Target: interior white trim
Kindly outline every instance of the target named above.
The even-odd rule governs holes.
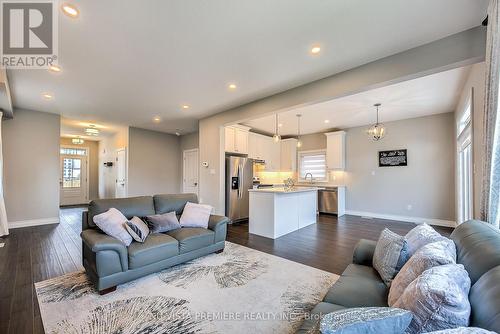
[[[453,228],[457,226],[455,221],[446,220],[429,218],[417,217],[406,216],[385,214],[368,212],[348,210],[346,210],[345,214],[349,215],[369,217],[374,218],[392,220],[415,223],[420,224],[426,223],[430,225],[442,226],[449,227],[453,227]]]
[[[10,229],[18,228],[35,226],[51,224],[57,224],[60,222],[59,217],[51,217],[47,218],[44,218],[28,220],[9,222],[8,224]]]

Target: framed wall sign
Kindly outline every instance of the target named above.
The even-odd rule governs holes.
[[[407,149],[397,149],[399,150],[379,151],[379,167],[388,167],[407,166],[408,162],[407,157]]]

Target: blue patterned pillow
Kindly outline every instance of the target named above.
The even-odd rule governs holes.
[[[134,216],[131,220],[126,223],[125,227],[129,233],[135,241],[143,243],[148,235],[149,235],[150,231],[146,223],[145,223],[138,217]]]
[[[405,237],[399,235],[393,232],[388,229],[384,229],[381,233],[374,252],[373,259],[373,266],[377,271],[386,285],[390,286],[393,279],[409,258],[408,253],[408,246]]]
[[[361,333],[368,334],[376,334],[380,333],[389,334],[400,334],[404,332],[412,320],[412,313],[408,311],[396,308],[382,307],[365,307],[363,308],[353,308],[341,310],[327,314],[322,319],[320,325],[320,330],[322,334],[357,334]]]

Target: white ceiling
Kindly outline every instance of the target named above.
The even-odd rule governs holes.
[[[198,119],[374,60],[412,48],[479,25],[485,16],[488,0],[426,0],[412,1],[390,0],[307,0],[209,0],[156,0],[144,1],[130,0],[72,1],[80,10],[81,16],[75,20],[60,14],[59,35],[59,60],[64,72],[56,75],[43,70],[23,70],[9,71],[14,107],[57,113],[69,118],[129,125],[174,133],[177,127],[182,134],[196,130]],[[320,44],[323,50],[319,56],[311,56],[308,51],[313,44]],[[39,96],[43,92],[52,92],[56,99],[46,102]],[[228,91],[226,84],[234,82],[239,86],[235,92]],[[151,119],[158,114],[163,121],[156,125]],[[179,107],[187,103],[192,107],[184,111]]]
[[[471,67],[464,67],[376,89],[349,96],[288,111],[279,114],[280,134],[289,136],[297,134],[297,119],[296,114],[301,114],[301,134],[307,134],[327,131],[331,129],[342,129],[372,124],[376,122],[376,109],[372,106],[376,103],[382,103],[379,114],[381,123],[454,111],[465,81]],[[259,132],[274,133],[275,115],[271,115],[243,123]],[[325,123],[326,119],[330,123]]]
[[[73,138],[78,137],[88,140],[98,141],[103,139],[103,138],[114,134],[119,131],[120,131],[121,127],[113,124],[109,124],[101,122],[91,122],[83,121],[61,117],[61,137],[69,138]],[[85,135],[85,129],[93,126],[99,130],[99,136],[89,136]]]

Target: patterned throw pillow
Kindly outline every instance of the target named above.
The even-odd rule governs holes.
[[[460,327],[458,328],[450,329],[431,332],[425,333],[428,334],[496,334],[495,332],[489,331],[481,328],[473,327]]]
[[[142,221],[139,217],[135,216],[131,219],[131,220],[127,222],[125,226],[127,230],[132,237],[135,241],[143,243],[150,232],[148,227],[147,224]]]
[[[119,240],[127,246],[129,246],[132,241],[132,237],[130,235],[127,231],[125,227],[128,220],[120,211],[115,208],[110,208],[109,210],[103,213],[97,215],[93,217],[94,223],[106,234]]]
[[[407,262],[396,276],[391,285],[388,298],[388,305],[393,306],[411,282],[412,282],[426,270],[439,265],[452,264],[456,262],[456,252],[455,245],[452,240],[445,238],[441,241],[435,242],[426,245],[419,249]]]
[[[461,264],[449,264],[431,268],[424,272],[407,287],[403,294],[393,306],[413,312],[413,318],[406,332],[409,334],[425,333],[439,330],[456,328],[461,326],[468,327],[471,310],[471,308],[468,298],[471,282],[467,272]]]
[[[151,215],[146,217],[146,221],[150,224],[151,229],[151,233],[159,233],[166,232],[177,229],[181,227],[177,217],[175,211],[163,214]]]
[[[408,244],[408,253],[410,257],[419,249],[427,244],[438,241],[442,240],[444,237],[437,232],[430,226],[425,223],[415,227],[406,234],[405,238]]]
[[[408,259],[407,250],[407,244],[405,238],[393,232],[388,229],[384,229],[381,234],[375,248],[373,259],[373,266],[377,271],[386,285],[390,286],[393,279]]]
[[[400,334],[404,332],[412,320],[412,316],[411,312],[402,309],[383,307],[366,307],[364,308],[353,308],[341,310],[327,314],[322,319],[320,325],[320,330],[322,334],[356,334],[360,333],[369,334],[376,334],[380,333],[389,334]]]

